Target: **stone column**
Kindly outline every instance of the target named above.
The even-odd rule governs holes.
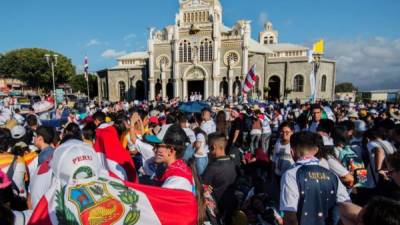
[[[162,90],[162,98],[163,100],[167,98],[166,86],[167,86],[166,72],[164,71],[162,71],[161,74]]]
[[[187,80],[185,79],[182,80],[183,84],[183,98],[188,97],[189,98],[187,91]]]
[[[209,96],[209,79],[210,78],[206,77],[204,83],[205,87],[203,88],[205,89],[204,92],[204,97],[203,95],[204,100],[207,100]]]
[[[149,79],[150,91],[150,100],[154,100],[155,98],[155,83],[154,79]]]
[[[103,80],[98,76],[97,79],[98,90],[98,94],[99,102],[103,101],[102,100],[103,94],[104,89],[103,91],[103,86],[101,81]]]
[[[183,98],[181,95],[182,93],[179,86],[180,81],[180,77],[179,58],[179,32],[178,27],[179,26],[175,25],[174,30],[174,45],[172,57],[173,57],[173,79],[175,79],[174,88],[174,96]]]
[[[233,73],[233,69],[231,68],[229,68],[228,75],[228,92],[229,96],[233,96],[233,78],[234,80]]]
[[[219,96],[219,83],[217,78],[215,77],[213,77],[213,96],[216,97],[214,96]]]

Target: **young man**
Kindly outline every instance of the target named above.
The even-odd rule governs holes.
[[[209,163],[205,171],[202,176],[204,184],[211,186],[215,197],[215,199],[218,204],[218,208],[221,215],[225,215],[229,216],[233,209],[234,203],[234,187],[235,181],[237,176],[234,163],[229,156],[226,156],[225,151],[226,146],[227,142],[225,135],[221,133],[213,133],[209,135],[209,140],[210,154],[213,160],[213,161]]]
[[[41,151],[38,157],[38,166],[40,166],[44,161],[49,160],[52,156],[54,152],[54,148],[50,145],[53,141],[55,136],[55,132],[53,128],[45,126],[41,126],[36,129],[36,136],[34,136],[34,145],[41,150]]]
[[[316,105],[314,106],[313,106],[311,111],[312,115],[312,121],[309,127],[309,131],[313,132],[317,132],[317,128],[321,119],[322,115],[322,110],[321,106],[317,105]]]
[[[295,166],[290,169],[283,175],[281,183],[281,192],[280,209],[285,212],[284,225],[306,225],[310,224],[317,225],[323,225],[330,224],[333,218],[332,211],[338,203],[341,215],[341,219],[345,221],[356,221],[359,208],[349,203],[350,199],[348,194],[345,188],[337,177],[329,170],[319,166],[319,161],[315,156],[318,151],[319,141],[320,138],[318,134],[309,132],[300,132],[292,135],[290,142],[296,162]]]
[[[281,177],[294,163],[293,156],[292,158],[291,152],[290,139],[293,133],[293,124],[288,122],[284,122],[279,126],[279,131],[280,137],[274,147],[274,150],[273,155],[271,159],[274,164],[275,171],[274,169],[275,174],[278,178],[278,182],[279,181]]]

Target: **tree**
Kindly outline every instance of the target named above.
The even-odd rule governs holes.
[[[71,60],[60,54],[50,50],[35,48],[26,48],[24,49],[19,49],[8,52],[0,56],[0,74],[4,74],[11,78],[19,79],[26,82],[29,87],[36,88],[42,88],[46,90],[51,90],[53,86],[51,69],[45,59],[45,54],[58,54],[58,62],[55,68],[55,77],[56,85],[60,83],[65,83],[70,77],[75,75],[75,67],[72,65]]]
[[[73,91],[73,92],[77,92],[79,91],[82,93],[87,94],[87,83],[85,78],[83,74],[77,74],[79,75],[71,76],[69,79],[68,83],[70,84]],[[97,76],[92,74],[89,74],[89,83],[90,97],[92,98],[96,96],[97,96],[98,92],[97,80]]]
[[[358,91],[358,88],[356,87],[351,83],[347,82],[348,83],[341,83],[336,85],[335,88],[335,92],[338,93],[349,92]]]

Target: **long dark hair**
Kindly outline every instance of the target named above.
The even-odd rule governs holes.
[[[227,135],[227,128],[228,126],[226,120],[226,115],[224,111],[220,111],[217,113],[216,120],[216,128],[217,132],[219,132],[225,134],[226,137]]]
[[[69,140],[73,139],[82,141],[82,133],[80,128],[78,124],[74,123],[69,123],[65,129],[64,129],[63,133],[63,137],[60,143],[61,144],[62,144]]]

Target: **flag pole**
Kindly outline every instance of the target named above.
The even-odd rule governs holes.
[[[87,84],[87,89],[88,101],[90,101],[90,96],[89,81],[89,75],[86,71],[87,74],[86,75],[87,80],[86,78]]]

